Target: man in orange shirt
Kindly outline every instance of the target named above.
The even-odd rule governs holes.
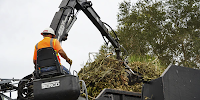
[[[65,59],[67,63],[68,62],[70,65],[71,67],[72,63],[72,60],[68,58],[68,57],[62,48],[59,41],[56,39],[54,39],[55,35],[55,33],[53,29],[52,28],[48,28],[46,29],[40,34],[43,35],[44,39],[37,43],[35,47],[33,59],[33,63],[34,63],[36,67],[37,54],[37,50],[42,49],[40,48],[53,47],[54,50],[61,55],[61,57]],[[60,66],[62,66],[64,71],[65,71],[69,74],[70,73],[67,68],[66,68],[62,65]],[[60,59],[58,54],[57,53],[57,57],[60,63]]]

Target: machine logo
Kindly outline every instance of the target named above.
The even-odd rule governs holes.
[[[64,31],[65,27],[65,23],[67,22],[68,18],[69,17],[65,17],[64,21],[63,19],[62,21],[59,28],[58,33],[58,40],[59,40]]]
[[[44,89],[56,87],[59,87],[60,85],[60,81],[58,80],[59,81],[46,82],[41,84],[41,88]]]

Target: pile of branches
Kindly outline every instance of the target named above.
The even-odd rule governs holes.
[[[161,66],[159,61],[157,58],[153,60],[149,59],[151,60],[144,62],[138,62],[140,61],[135,62],[131,62],[130,61],[129,66],[131,66],[131,69],[135,71],[133,72],[136,72],[141,75],[142,75],[144,81],[145,80],[150,80],[155,79],[159,77],[160,77],[160,75],[164,72],[165,68],[166,67]]]
[[[131,86],[128,84],[129,80],[127,77],[127,73],[122,63],[113,57],[100,57],[94,61],[90,63],[87,63],[79,72],[79,77],[80,79],[85,81],[87,88],[88,94],[91,100],[98,96],[99,93],[105,88],[115,89],[120,90],[136,92],[141,92],[143,83],[137,83]],[[154,63],[144,63],[136,62],[133,62],[129,63],[129,65],[132,69],[132,70],[136,71],[141,74],[143,74],[145,78],[150,79],[148,78],[154,79],[158,77],[159,77],[162,72],[160,69],[154,66]]]

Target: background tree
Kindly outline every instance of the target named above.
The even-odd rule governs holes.
[[[171,34],[172,35],[171,38],[174,42],[172,43],[175,45],[174,48],[173,53],[175,57],[173,57],[178,59],[173,61],[178,61],[176,62],[180,65],[181,65],[189,67],[198,67],[199,69],[198,63],[199,65],[199,45],[198,45],[200,37],[199,38],[200,33],[199,28],[200,28],[198,23],[200,22],[200,12],[199,14],[200,9],[199,8],[200,1],[194,0],[172,0],[174,1],[169,1],[165,3],[170,6],[168,8],[167,10],[168,14],[167,18],[170,20],[171,27],[169,29],[167,28]]]
[[[187,67],[193,67],[199,68],[199,50],[198,50],[200,46],[198,44],[200,40],[199,26],[198,23],[200,22],[199,15],[199,1],[193,0],[177,0],[161,1],[147,0],[141,0],[132,6],[130,2],[125,1],[121,3],[119,7],[118,20],[119,25],[117,31],[119,37],[121,41],[120,42],[128,51],[130,53],[138,55],[146,55],[157,56],[161,62],[161,64],[167,66],[171,64],[181,65]]]

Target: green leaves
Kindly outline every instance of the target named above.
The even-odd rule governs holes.
[[[131,6],[131,2],[127,2],[125,1],[120,4],[118,18],[118,30],[117,28],[118,35],[121,41],[120,42],[128,51],[130,53],[140,55],[146,55],[157,56],[160,60],[162,65],[168,66],[170,64],[174,64],[184,66],[186,67],[199,68],[199,57],[200,51],[198,50],[200,46],[198,44],[200,41],[200,24],[199,26],[200,20],[200,1],[192,0],[175,0],[157,1],[151,0],[147,2],[146,0],[140,0],[135,4]]]

